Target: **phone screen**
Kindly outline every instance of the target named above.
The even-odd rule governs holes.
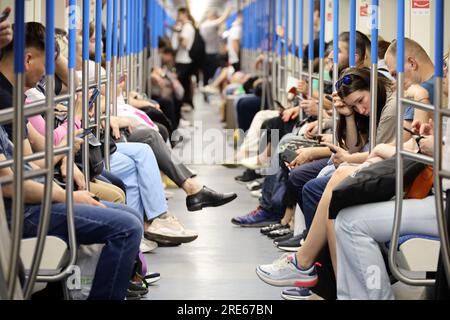
[[[80,134],[76,137],[81,139],[92,133],[94,129],[93,128],[89,128],[85,130]]]
[[[93,106],[100,92],[99,93],[98,89],[94,89],[94,91],[90,98],[89,103],[89,108],[90,110]]]

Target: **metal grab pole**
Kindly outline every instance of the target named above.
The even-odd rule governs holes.
[[[119,61],[120,73],[122,76],[125,72],[124,69],[124,65],[125,35],[125,18],[124,20],[125,14],[125,0],[120,0],[120,24],[119,45]],[[123,92],[120,93],[123,94]]]
[[[131,86],[131,80],[132,76],[130,68],[131,68],[131,58],[130,60],[131,51],[131,4],[130,0],[127,0],[126,5],[126,36],[125,57],[125,64],[127,76],[126,83],[125,95],[125,99],[128,103],[128,98]]]
[[[112,40],[113,6],[113,0],[107,0],[106,7],[107,5],[106,40],[106,76],[105,101],[105,111],[104,144],[104,153],[105,167],[107,171],[110,171],[110,141],[111,137],[110,132],[110,125],[111,103],[111,86],[116,86],[115,80],[115,76],[113,76],[114,80],[111,85],[111,68],[112,46]],[[112,98],[116,101],[116,96]],[[100,113],[101,115],[101,108]]]
[[[24,175],[23,145],[24,135],[24,112],[23,108],[24,82],[24,74],[25,70],[24,65],[25,43],[25,4],[24,0],[17,0],[15,4],[14,43],[14,59],[15,85],[13,91],[13,106],[14,110],[13,125],[13,142],[14,146],[13,156],[14,162],[13,169],[14,173],[13,180],[13,184],[14,194],[12,211],[11,232],[11,240],[12,238],[10,257],[8,269],[9,270],[8,279],[8,296],[10,300],[21,296],[16,294],[17,275],[20,256],[20,248],[23,229],[23,219],[24,197],[23,189]]]
[[[297,46],[297,29],[296,25],[297,21],[297,1],[293,0],[292,17],[292,36],[291,53],[293,57],[293,62],[292,69],[294,77],[298,77],[298,71],[297,64],[298,62],[297,57],[297,53],[298,53],[296,48]]]
[[[277,100],[281,100],[281,96],[282,88],[281,89],[282,81],[282,42],[281,38],[277,33],[277,64],[278,68],[277,85],[276,84],[277,92]],[[277,28],[282,25],[282,0],[278,0],[277,11],[278,21],[277,19],[276,26]]]
[[[326,14],[325,9],[325,0],[320,0],[320,11],[321,9],[320,18],[320,33],[319,56],[319,94],[318,117],[318,133],[321,134],[323,127],[323,121],[324,99],[324,69],[325,47],[325,18]]]
[[[118,85],[117,81],[118,79],[117,74],[118,70],[117,66],[118,62],[118,0],[113,0],[113,12],[112,47],[112,92],[111,96],[112,102],[112,115],[117,117],[117,85]]]
[[[298,11],[299,21],[299,31],[298,52],[298,65],[299,63],[298,69],[299,67],[298,78],[303,81],[303,76],[304,70],[303,66],[304,56],[304,52],[303,48],[304,42],[304,0],[299,0],[299,6],[298,4],[299,13]],[[302,110],[299,105],[300,111],[300,120],[304,120],[304,114],[303,110]]]
[[[95,81],[97,85],[98,90],[102,89],[101,88],[101,74],[102,66],[101,68],[102,52],[102,0],[96,0],[95,30],[96,39],[95,46]],[[95,131],[96,133],[96,138],[100,140],[101,126],[101,118],[102,114],[101,105],[101,95],[98,95],[95,105],[95,123],[97,127]]]
[[[439,232],[441,243],[441,259],[443,263],[447,281],[450,287],[450,244],[448,230],[448,223],[444,208],[443,190],[442,183],[443,170],[442,159],[443,154],[442,137],[443,114],[442,111],[444,109],[442,96],[443,84],[442,80],[444,75],[443,73],[444,35],[444,0],[436,0],[436,37],[435,60],[435,110],[434,114],[435,130],[434,135],[435,139],[434,144],[434,181],[437,216]]]
[[[46,0],[46,48],[45,52],[46,78],[47,87],[45,92],[46,98],[46,123],[45,154],[45,173],[44,200],[41,208],[39,225],[37,233],[37,239],[30,270],[27,281],[25,285],[24,294],[25,299],[29,299],[32,293],[44,250],[45,241],[47,236],[50,219],[52,203],[53,169],[53,153],[54,107],[54,94],[55,52],[55,13],[54,0]]]
[[[356,65],[356,0],[350,0],[350,29],[349,50],[349,66],[351,67],[355,67]],[[360,58],[363,59],[364,57]]]
[[[271,78],[271,84],[272,100],[276,100],[278,95],[277,90],[278,75],[277,72],[277,57],[276,53],[277,47],[277,36],[276,29],[277,25],[276,20],[277,19],[276,12],[276,0],[271,0],[271,13],[269,17],[271,26],[271,61],[272,65]]]
[[[313,83],[314,61],[314,0],[310,0],[309,3],[309,10],[310,8],[309,15],[309,33],[308,56],[308,73],[309,93],[309,97],[312,97],[313,93]],[[321,129],[322,127],[320,122],[319,121],[318,133],[321,133]]]
[[[405,51],[404,47],[405,25],[405,0],[397,0],[397,18],[398,22],[397,33],[397,106],[396,150],[396,187],[395,208],[395,212],[389,252],[389,265],[393,274],[398,280],[410,285],[433,285],[435,280],[426,280],[412,279],[404,275],[400,270],[396,262],[396,256],[400,233],[402,211],[403,199],[403,117],[403,103],[404,71]]]
[[[89,124],[89,31],[90,17],[89,19],[90,11],[90,0],[83,0],[83,40],[82,57],[83,61],[82,72],[82,100],[83,98],[82,111],[83,114],[82,119],[82,126],[84,130],[88,129],[90,125]],[[89,158],[89,143],[88,136],[84,136],[84,142],[82,146],[82,156],[83,172],[85,176],[85,183],[88,190],[89,190],[90,177]]]
[[[286,89],[287,82],[287,78],[290,73],[291,63],[290,65],[289,52],[289,29],[290,31],[289,24],[290,21],[289,16],[289,0],[283,0],[285,1],[284,12],[285,28],[284,26],[285,33],[284,31],[284,49],[285,69],[284,80],[284,84],[282,89]],[[287,101],[287,96],[286,98],[286,103]]]
[[[339,0],[334,0],[333,7],[333,40],[334,38],[333,45],[333,84],[337,83],[339,75],[339,66],[338,62],[339,56],[339,40],[338,42],[339,36]],[[337,109],[333,106],[332,116],[333,142],[334,145],[337,145],[337,138],[336,134],[337,124]]]
[[[371,94],[370,99],[370,130],[369,135],[370,139],[370,152],[374,149],[376,145],[377,125],[377,103],[378,81],[378,20],[379,0],[372,0],[372,20],[373,24],[371,26],[372,30],[371,35],[372,40],[371,43],[371,57],[372,61],[371,72],[371,77],[370,90]]]

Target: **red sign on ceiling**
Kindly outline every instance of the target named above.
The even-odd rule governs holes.
[[[413,0],[412,3],[412,8],[415,9],[430,9],[430,1],[428,0]]]

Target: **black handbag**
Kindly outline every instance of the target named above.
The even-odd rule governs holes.
[[[388,201],[394,197],[396,192],[396,158],[389,159],[375,163],[362,169],[355,174],[346,178],[332,191],[332,197],[329,208],[329,218],[334,220],[342,209],[353,206],[378,202]],[[404,189],[408,187],[413,183],[415,178],[424,170],[425,165],[409,159],[403,160],[404,168]]]
[[[104,168],[103,146],[95,136],[92,134],[88,136],[89,152],[89,175],[91,180],[102,173]],[[81,149],[75,156],[75,162],[80,169],[82,169],[82,154]]]
[[[110,148],[109,146],[110,155],[114,154],[117,150],[117,146],[115,141],[112,137],[112,133],[110,136],[109,142]],[[101,130],[100,135],[100,142],[102,145],[101,151],[102,153],[102,157],[104,157],[104,147],[105,139],[104,130]]]

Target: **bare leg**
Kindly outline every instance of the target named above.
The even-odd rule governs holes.
[[[297,252],[296,256],[299,266],[303,268],[309,268],[314,263],[316,258],[327,242],[327,234],[328,212],[332,194],[332,190],[342,181],[358,168],[347,166],[338,168],[336,172],[334,173],[325,190],[320,201],[310,229],[304,244],[302,246]]]
[[[295,209],[293,208],[287,208],[285,212],[285,214],[281,222],[282,225],[286,225],[290,223],[290,222],[293,218],[295,213]]]
[[[337,275],[337,268],[336,247],[336,235],[334,225],[334,220],[328,220],[327,225],[327,233],[328,245],[331,259],[335,276]]]
[[[222,83],[227,80],[228,74],[228,68],[223,68],[221,72],[217,78],[211,83],[211,86],[218,88],[220,88]]]

